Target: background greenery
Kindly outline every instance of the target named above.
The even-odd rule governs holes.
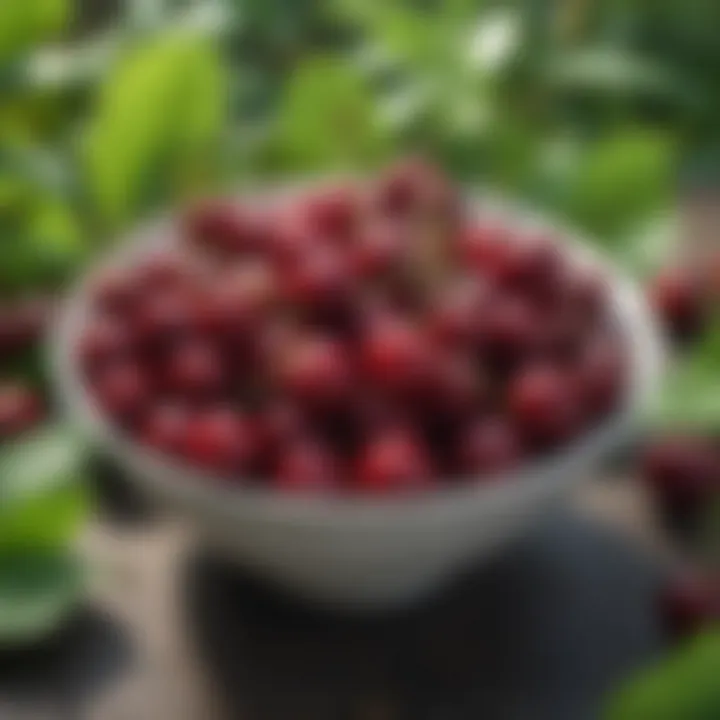
[[[0,300],[62,285],[122,229],[160,205],[179,202],[192,193],[257,181],[261,177],[343,168],[368,169],[407,151],[427,153],[463,181],[492,184],[563,216],[589,232],[631,270],[642,275],[665,260],[684,176],[703,186],[713,182],[720,115],[720,4],[715,0],[265,0],[128,0],[123,1],[8,0],[0,3]],[[0,556],[21,539],[22,551],[67,543],[70,525],[82,514],[76,473],[62,472],[64,481],[29,500],[6,504],[0,517]],[[720,370],[720,342],[709,342],[693,361],[679,386],[686,416],[698,405],[714,424],[720,403],[708,403],[707,390]],[[0,457],[0,490],[11,486],[21,459]],[[36,356],[2,372],[38,377]],[[15,589],[33,587],[12,563]],[[617,712],[616,718],[662,717]],[[8,598],[7,583],[0,583],[0,596]],[[712,716],[684,714],[683,720]]]

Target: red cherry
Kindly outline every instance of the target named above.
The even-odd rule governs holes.
[[[128,270],[117,268],[110,268],[94,281],[92,288],[92,293],[98,308],[109,313],[125,314],[136,307],[142,297],[142,292]]]
[[[0,357],[4,354],[10,355],[24,351],[39,341],[49,323],[52,316],[53,304],[51,299],[43,297],[32,297],[0,309]]]
[[[180,292],[170,291],[150,294],[136,312],[133,319],[135,334],[140,343],[146,346],[157,346],[188,333],[192,330],[194,318],[194,310],[191,298]]]
[[[720,452],[712,442],[701,437],[679,436],[662,438],[652,443],[645,449],[643,459],[643,475],[652,488],[672,507],[679,509],[696,507],[710,497],[720,486]]]
[[[107,316],[99,318],[92,322],[84,332],[79,343],[79,355],[82,363],[86,370],[92,371],[109,362],[127,355],[132,349],[133,341],[126,325],[116,318]]]
[[[297,213],[293,214],[288,212],[280,217],[273,228],[270,240],[270,254],[278,267],[287,271],[293,268],[305,254],[309,252],[316,242],[316,238],[306,226],[302,218],[297,217]]]
[[[490,389],[487,378],[480,368],[468,358],[461,355],[441,353],[432,365],[432,375],[424,388],[433,412],[445,418],[460,418],[490,403]]]
[[[224,473],[242,473],[250,467],[255,451],[255,440],[251,425],[241,413],[225,408],[218,408],[205,411],[190,420],[187,429],[184,444],[184,454],[191,461],[201,467]]]
[[[430,375],[432,359],[425,335],[421,330],[410,322],[399,317],[387,315],[375,319],[367,330],[362,342],[361,353],[361,363],[367,377],[380,387],[391,390],[400,390],[422,386]]]
[[[273,482],[273,487],[285,492],[299,493],[331,490],[337,485],[339,473],[338,462],[328,447],[316,440],[300,439],[290,444],[281,455]]]
[[[460,437],[458,452],[460,467],[467,473],[486,475],[502,473],[519,465],[523,455],[523,450],[521,441],[512,425],[506,419],[499,417],[479,418],[467,427]]]
[[[581,415],[580,406],[575,389],[566,375],[549,366],[537,365],[523,370],[511,381],[508,392],[508,405],[510,413],[515,423],[530,440],[552,445],[570,439],[580,428]]]
[[[320,237],[332,239],[347,240],[354,234],[359,218],[359,199],[354,188],[347,187],[338,187],[318,193],[311,197],[306,199],[304,203],[307,226],[313,233]]]
[[[593,417],[605,415],[616,407],[621,399],[625,385],[626,367],[624,355],[618,345],[609,338],[601,337],[587,345],[581,355],[577,372],[577,376],[579,391],[583,401]]]
[[[289,350],[281,368],[280,382],[285,391],[291,396],[305,403],[318,406],[337,405],[347,399],[352,388],[353,379],[349,359],[342,344],[335,340],[323,337],[308,337],[299,339]]]
[[[141,440],[148,445],[164,453],[173,454],[181,451],[187,435],[188,425],[190,421],[190,415],[187,409],[181,405],[175,404],[163,404],[152,408],[145,419],[140,430]]]
[[[374,223],[363,232],[352,251],[353,264],[359,277],[373,278],[391,273],[401,267],[404,261],[408,245],[404,229],[397,223],[392,223],[386,221]]]
[[[670,334],[678,339],[692,339],[701,331],[704,324],[706,310],[701,286],[689,272],[678,270],[668,270],[657,277],[650,288],[650,301]]]
[[[457,198],[453,187],[446,177],[434,167],[421,159],[411,158],[399,162],[387,169],[380,179],[377,191],[377,206],[382,212],[391,216],[400,216],[416,212],[421,212],[449,214],[455,212],[457,205]]]
[[[305,429],[306,421],[300,409],[295,405],[287,401],[278,401],[263,409],[258,422],[258,441],[266,454],[274,454],[282,447],[300,438]]]
[[[609,304],[608,299],[609,288],[606,278],[599,272],[589,269],[576,269],[566,277],[565,290],[568,304],[578,309],[578,313],[586,318],[586,321],[593,321],[598,319],[604,312]]]
[[[263,321],[277,299],[277,285],[276,278],[272,270],[265,262],[248,263],[241,268],[218,279],[207,295],[199,301],[197,313],[199,327],[212,335],[218,335],[230,340],[245,341],[257,334]]]
[[[537,306],[536,321],[536,356],[563,366],[575,362],[582,353],[590,331],[594,326],[593,322],[579,306],[568,301],[552,303],[548,306]]]
[[[398,429],[391,432],[386,432],[371,439],[362,453],[358,462],[354,487],[363,493],[386,494],[420,489],[427,486],[433,476],[428,455],[420,441],[409,432]]]
[[[344,305],[353,294],[353,277],[349,260],[346,254],[326,244],[320,244],[311,248],[288,273],[284,286],[288,301],[304,308],[326,309]]]
[[[509,229],[499,222],[487,222],[464,228],[457,236],[456,242],[460,259],[466,267],[483,276],[494,278],[498,276],[500,269],[504,267],[508,257],[513,251],[512,244],[509,239],[511,234]]]
[[[672,580],[663,590],[660,597],[660,610],[668,631],[675,637],[683,637],[694,634],[710,624],[720,620],[720,578],[693,572],[686,572]]]
[[[109,414],[122,422],[133,419],[143,408],[148,400],[149,390],[148,383],[140,367],[131,361],[121,361],[112,364],[100,371],[94,382],[95,390],[102,405]]]
[[[191,240],[202,247],[225,253],[236,254],[255,251],[261,249],[267,239],[269,230],[263,217],[228,201],[205,201],[190,209],[183,221],[184,231]]]
[[[162,290],[175,289],[183,285],[191,277],[191,271],[185,261],[178,253],[170,251],[158,251],[143,259],[133,270],[134,280],[138,286],[152,292]]]
[[[40,422],[44,415],[43,403],[37,394],[24,385],[16,383],[6,383],[0,386],[0,441],[16,436],[29,430]]]
[[[493,302],[488,302],[483,313],[477,318],[477,336],[481,347],[491,364],[506,368],[513,365],[536,349],[539,339],[539,329],[536,317],[530,305],[522,299],[510,296],[497,296]]]
[[[219,393],[223,388],[225,376],[223,359],[212,345],[199,342],[188,342],[175,349],[169,359],[165,371],[165,379],[168,389],[186,396],[209,396]]]
[[[502,263],[498,263],[495,269],[497,279],[509,287],[533,295],[540,291],[544,294],[551,292],[558,293],[561,288],[563,273],[565,269],[562,255],[558,246],[554,243],[543,238],[529,240],[519,240],[510,242]]]
[[[456,284],[446,290],[435,301],[430,311],[428,320],[431,336],[440,343],[455,346],[468,346],[477,339],[478,329],[478,316],[482,314],[489,299],[489,292],[487,286],[481,281],[473,280]]]

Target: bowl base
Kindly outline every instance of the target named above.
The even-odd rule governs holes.
[[[659,652],[664,641],[652,612],[660,569],[603,528],[564,514],[532,532],[506,553],[456,579],[441,591],[411,605],[386,607],[382,613],[348,616],[345,605],[306,603],[207,553],[201,553],[188,564],[185,580],[190,625],[196,643],[225,694],[231,715],[278,719],[311,717],[315,720],[336,720],[340,717],[457,718],[517,718],[521,720],[572,720],[594,716],[607,688]]]

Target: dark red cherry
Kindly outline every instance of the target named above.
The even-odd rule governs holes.
[[[28,387],[20,383],[5,383],[0,386],[0,441],[7,440],[31,429],[43,419],[45,412],[42,401],[38,395]]]
[[[164,453],[173,454],[181,452],[187,435],[188,426],[191,419],[191,415],[187,408],[180,404],[164,403],[151,408],[147,414],[139,431],[141,440],[149,446]]]
[[[182,452],[192,462],[203,468],[225,474],[238,474],[247,470],[251,465],[255,452],[255,438],[251,424],[240,412],[227,408],[218,408],[204,411],[194,416],[188,424]]]
[[[426,488],[432,479],[432,470],[428,454],[421,441],[410,432],[398,429],[390,432],[385,432],[369,440],[358,461],[353,488],[361,492],[380,495],[406,492]]]
[[[336,458],[328,447],[318,440],[303,438],[294,441],[282,450],[275,475],[272,482],[273,487],[285,492],[296,493],[316,492],[333,490],[337,485],[339,478],[339,465]]]
[[[580,430],[583,417],[581,406],[576,389],[567,374],[547,365],[537,365],[521,370],[519,374],[511,380],[508,392],[508,408],[514,423],[529,440],[552,446],[570,439]]]
[[[280,378],[281,385],[288,395],[310,406],[336,406],[347,399],[353,387],[353,376],[350,360],[343,345],[338,341],[323,337],[305,337],[299,339],[286,350],[287,354],[282,363]]]
[[[469,425],[460,436],[458,451],[459,465],[466,474],[495,475],[519,466],[523,456],[523,448],[521,440],[512,424],[502,417],[481,417]]]

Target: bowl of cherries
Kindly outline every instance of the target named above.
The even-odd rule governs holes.
[[[341,178],[208,200],[140,228],[89,274],[67,300],[56,329],[54,363],[58,388],[72,417],[145,493],[186,517],[204,541],[264,577],[311,598],[363,606],[411,600],[517,535],[632,436],[642,404],[656,390],[661,353],[656,331],[640,292],[574,233],[505,201],[466,192],[432,166],[413,160],[400,162],[369,179]]]

